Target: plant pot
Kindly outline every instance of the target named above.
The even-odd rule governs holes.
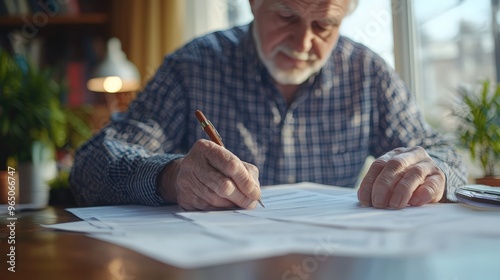
[[[32,161],[28,162],[18,162],[17,167],[17,171],[19,178],[19,191],[20,195],[19,200],[22,209],[41,209],[47,206],[49,198],[49,189],[48,182],[57,175],[57,167],[54,158],[54,153],[52,149],[41,142],[37,141],[32,145]]]
[[[47,183],[49,180],[55,176],[54,169],[50,163],[42,164],[36,164],[29,162],[18,163],[18,168],[17,168],[20,179],[19,186],[20,198],[19,203],[23,205],[23,209],[41,209],[47,207],[49,196],[49,187]]]
[[[478,184],[486,185],[496,187],[500,187],[500,176],[485,176],[487,177],[480,178],[476,178],[475,181]]]

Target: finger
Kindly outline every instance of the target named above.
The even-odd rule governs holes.
[[[215,144],[212,145],[217,146],[212,149],[207,149],[205,153],[205,157],[210,165],[227,177],[233,181],[237,189],[245,195],[253,200],[257,200],[260,196],[260,191],[253,178],[247,170],[240,159],[227,150]]]
[[[421,162],[410,166],[406,169],[404,174],[401,178],[397,183],[392,192],[389,202],[389,207],[393,209],[400,209],[406,207],[415,190],[422,184],[426,178],[431,172],[433,168],[428,162]]]
[[[195,183],[198,185],[203,187],[193,188],[193,192],[199,197],[203,199],[209,204],[215,208],[235,208],[236,204],[231,201],[227,199],[222,197],[216,193],[208,186],[201,180],[197,177],[196,173],[194,173],[194,177],[197,182]]]
[[[227,199],[242,208],[248,208],[255,199],[248,198],[225,173],[228,173],[226,169],[227,162],[235,162],[237,161],[241,164],[240,168],[242,168],[247,172],[244,166],[236,156],[224,148],[210,141],[204,140],[198,140],[193,147],[190,152],[199,158],[193,157],[193,165],[198,165],[196,175],[197,179],[219,196]],[[195,175],[189,174],[190,178]]]
[[[372,205],[377,208],[387,208],[394,189],[405,174],[408,167],[421,161],[425,158],[422,152],[423,148],[414,148],[406,149],[400,148],[402,154],[396,154],[388,160],[384,168],[377,178],[372,188]],[[397,149],[394,151],[398,152]],[[425,150],[424,152],[426,156]]]
[[[260,199],[261,197],[261,193],[259,177],[259,169],[254,165],[246,162],[242,162],[250,175],[253,179],[254,182],[257,187],[258,193],[258,197],[255,199]],[[253,198],[255,197],[250,197]]]
[[[225,199],[238,206],[242,208],[249,208],[255,199],[252,199],[248,197],[242,192],[239,190],[233,181],[222,174],[219,171],[212,168],[208,168],[202,175],[196,175],[197,180],[202,184],[211,190],[214,194],[222,199]],[[223,203],[219,201],[213,203]],[[216,197],[214,200],[218,200]]]
[[[254,165],[244,161],[242,161],[243,164],[247,170],[254,180],[254,183],[259,186],[260,186],[259,177],[259,169]]]
[[[429,203],[434,202],[438,202],[442,197],[444,193],[444,189],[445,185],[444,179],[441,174],[435,174],[437,175],[428,176],[420,186],[416,189],[411,198],[408,205],[415,206],[420,206]]]
[[[391,154],[387,153],[374,161],[371,165],[368,171],[362,181],[359,188],[357,193],[358,199],[362,205],[367,206],[367,207],[372,206],[372,189],[375,182],[377,178],[384,168],[387,161],[391,156]]]

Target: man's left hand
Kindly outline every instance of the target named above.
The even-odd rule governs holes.
[[[374,161],[361,183],[358,193],[358,198],[362,205],[367,206],[372,206],[376,208],[382,208],[401,209],[408,205],[413,206],[420,206],[428,203],[440,201],[445,192],[446,179],[444,174],[422,147],[415,147],[411,148],[397,148],[387,153]]]

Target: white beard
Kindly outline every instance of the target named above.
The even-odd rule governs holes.
[[[272,77],[278,84],[285,85],[299,85],[306,81],[310,77],[321,69],[326,63],[329,56],[319,60],[316,55],[306,52],[300,53],[295,51],[287,45],[282,44],[273,49],[270,55],[266,57],[263,52],[261,42],[257,32],[257,24],[254,20],[252,28],[253,28],[252,33],[256,46],[257,51],[260,59],[265,66]],[[282,69],[277,66],[275,62],[275,58],[280,52],[289,57],[302,61],[312,61],[314,62],[303,69],[294,68],[290,69]]]

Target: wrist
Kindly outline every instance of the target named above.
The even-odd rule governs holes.
[[[179,172],[180,163],[182,160],[182,158],[173,161],[167,164],[163,169],[158,176],[157,181],[157,193],[168,203],[177,203],[177,191],[176,186],[177,176]]]

